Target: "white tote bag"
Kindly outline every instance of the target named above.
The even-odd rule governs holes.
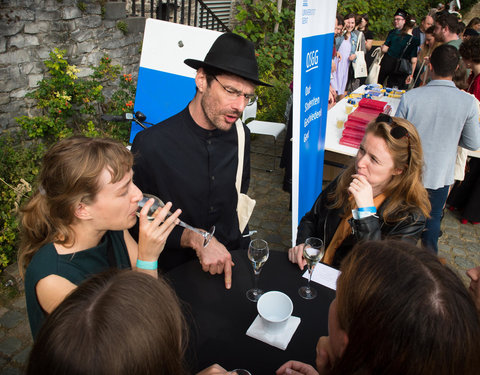
[[[365,53],[364,51],[359,49],[361,41],[362,37],[363,39],[363,34],[364,33],[360,32],[358,38],[356,48],[356,53],[355,51],[356,58],[352,63],[353,68],[354,72],[354,78],[360,78],[367,77],[368,74],[366,61],[365,58]]]
[[[377,47],[372,54],[372,57],[374,57],[374,61],[372,63],[366,80],[366,84],[374,84],[378,83],[378,78],[380,70],[380,63],[383,57],[383,55],[381,51],[381,47]]]

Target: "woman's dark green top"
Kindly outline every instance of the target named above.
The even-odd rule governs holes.
[[[27,268],[25,276],[25,290],[27,309],[32,335],[35,338],[42,324],[46,314],[38,302],[36,292],[36,285],[42,279],[52,274],[60,276],[77,285],[89,277],[115,267],[120,269],[131,268],[130,261],[124,237],[123,231],[107,231],[99,245],[95,247],[71,254],[58,254],[53,243],[46,244],[36,252]],[[114,255],[108,255],[109,252]]]

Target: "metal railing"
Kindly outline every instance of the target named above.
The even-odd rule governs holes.
[[[149,17],[181,24],[187,25],[225,32],[230,30],[208,6],[201,0],[130,0],[131,6],[131,16],[136,16]]]

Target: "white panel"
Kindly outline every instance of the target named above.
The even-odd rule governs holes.
[[[182,62],[188,58],[204,60],[206,54],[215,40],[221,35],[221,32],[188,26],[149,18],[146,22],[140,65],[140,67],[193,78],[197,72]]]

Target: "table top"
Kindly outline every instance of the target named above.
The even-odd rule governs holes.
[[[328,334],[328,312],[330,303],[335,297],[336,292],[312,281],[312,286],[317,290],[318,296],[312,300],[305,300],[298,295],[298,288],[306,284],[306,280],[302,277],[303,273],[296,264],[289,263],[286,252],[272,251],[260,274],[259,286],[265,292],[273,290],[281,291],[290,297],[294,305],[292,316],[300,317],[301,321],[286,350],[282,350],[250,337],[245,334],[257,315],[256,303],[249,301],[244,293],[253,286],[253,269],[248,259],[246,250],[231,251],[235,266],[233,270],[232,287],[229,291],[225,289],[223,275],[211,275],[203,271],[198,261],[191,261],[172,270],[165,275],[171,282],[178,296],[185,304],[186,319],[191,325],[190,346],[186,356],[191,367],[196,373],[214,363],[218,363],[228,370],[244,367],[254,375],[274,374],[275,370],[288,360],[295,359],[314,365],[316,344],[319,337]]]
[[[339,142],[341,138],[344,128],[337,128],[337,121],[339,120],[346,121],[348,115],[346,113],[347,98],[344,98],[328,111],[325,140],[325,150],[331,151],[337,153],[350,156],[356,156],[358,149],[353,147],[342,145]],[[388,103],[392,108],[391,115],[394,115],[400,102],[399,98],[382,97],[380,100]],[[352,93],[364,93],[366,85],[362,85]]]

